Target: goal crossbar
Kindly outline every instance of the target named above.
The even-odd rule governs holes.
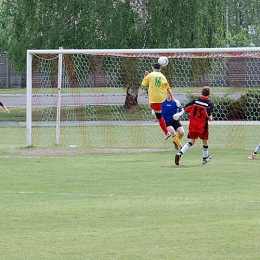
[[[93,53],[97,54],[108,53],[106,54],[127,53],[181,53],[201,53],[205,52],[209,53],[218,52],[254,52],[254,51],[258,52],[260,51],[260,47],[240,47],[238,48],[192,48],[180,49],[182,48],[174,49],[169,48],[167,49],[58,49],[42,50],[44,49],[36,50],[27,50],[27,54],[93,54]]]

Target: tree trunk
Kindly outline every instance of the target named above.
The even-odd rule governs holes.
[[[134,106],[138,105],[138,91],[136,90],[134,90],[130,88],[127,89],[127,90],[125,102],[125,109],[129,109]]]

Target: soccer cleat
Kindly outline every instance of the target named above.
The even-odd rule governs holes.
[[[248,158],[249,159],[254,159],[256,155],[257,154],[253,153],[249,155]]]
[[[179,146],[173,141],[174,146],[176,150],[179,150]]]
[[[165,133],[165,140],[167,140],[171,137],[171,133],[169,131],[166,135]]]
[[[211,161],[212,157],[211,156],[207,156],[209,157],[203,158],[202,163],[203,164],[205,164]]]
[[[180,157],[181,159],[181,154],[179,153],[175,155],[175,164],[178,165],[179,165]]]

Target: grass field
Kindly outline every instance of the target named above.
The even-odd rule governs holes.
[[[138,259],[142,260],[159,259],[201,260],[228,259],[259,259],[260,214],[259,193],[259,167],[260,157],[248,161],[249,150],[211,148],[212,161],[205,165],[201,165],[201,148],[193,147],[182,158],[179,166],[174,165],[174,151],[158,152],[112,152],[102,153],[86,152],[81,154],[71,151],[65,154],[66,148],[59,153],[32,153],[35,149],[24,148],[24,128],[12,128],[1,128],[2,138],[0,152],[1,168],[0,177],[1,181],[0,192],[1,209],[0,214],[0,259],[10,260],[35,259],[61,260],[68,259],[84,259],[97,260],[116,259],[129,260]]]
[[[126,93],[126,89],[117,87],[84,87],[86,88],[70,89],[72,88],[67,89],[65,88],[63,89],[63,93],[72,93],[70,92],[77,93],[116,93]],[[233,93],[244,93],[246,92],[246,88],[242,87],[221,87],[214,86],[212,89],[212,93],[224,93],[228,94]],[[195,86],[191,88],[189,87],[172,87],[174,93],[200,93],[201,91],[201,86],[195,87]],[[7,89],[0,89],[0,95],[26,94],[27,89],[25,88],[11,88]],[[57,89],[55,88],[48,88],[44,87],[42,88],[36,89],[37,93],[40,94],[44,94],[48,93],[57,94]],[[139,93],[143,93],[145,91],[141,89],[140,88]]]

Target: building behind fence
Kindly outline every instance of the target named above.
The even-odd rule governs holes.
[[[25,81],[25,75],[18,74],[13,71],[12,66],[8,61],[8,56],[6,52],[2,52],[4,53],[0,53],[0,88],[19,88],[24,87],[26,86]]]

